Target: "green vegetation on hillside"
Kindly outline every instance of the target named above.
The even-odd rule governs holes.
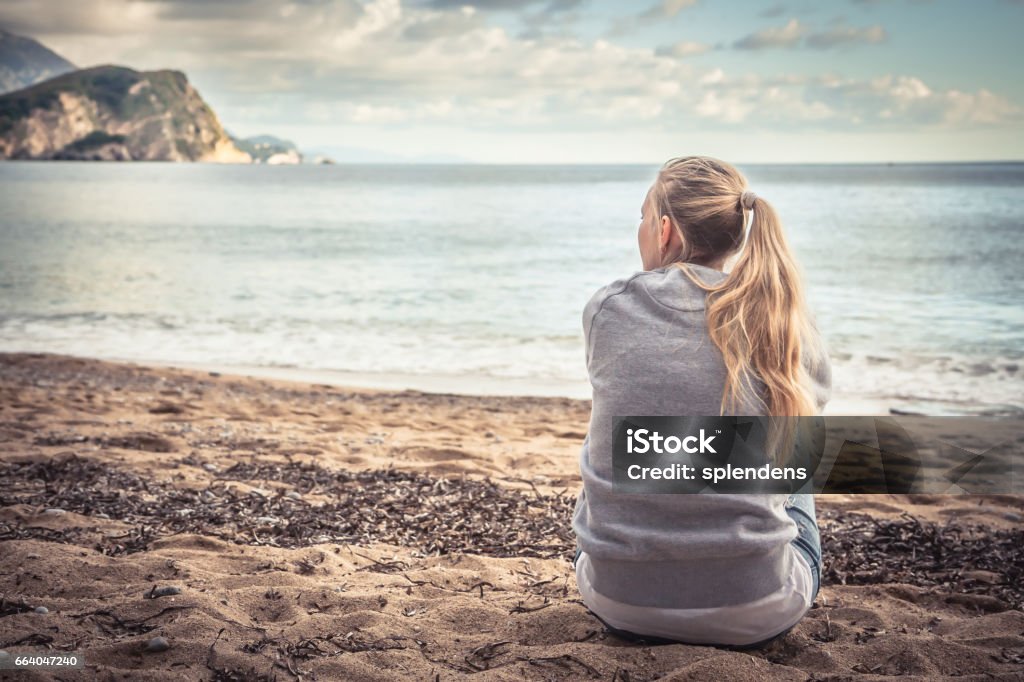
[[[68,152],[80,152],[110,144],[123,144],[126,140],[126,136],[122,135],[112,135],[105,132],[96,130],[66,146],[63,151]]]
[[[182,104],[187,92],[187,78],[182,72],[170,70],[139,72],[125,67],[111,66],[100,66],[65,74],[24,89],[0,96],[0,134],[9,131],[20,119],[29,116],[34,109],[50,109],[57,102],[61,92],[77,94],[92,100],[99,106],[122,119],[129,119],[169,110],[173,112],[175,123],[191,124],[192,117],[184,114]],[[132,94],[131,88],[144,79],[149,85]]]
[[[245,162],[250,158],[232,147],[216,115],[189,83],[184,73],[176,70],[138,71],[124,67],[107,65],[67,73],[26,88],[0,96],[0,148],[8,158],[84,158],[100,160],[173,160],[177,161],[211,159]]]

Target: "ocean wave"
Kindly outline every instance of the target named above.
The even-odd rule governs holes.
[[[447,326],[381,325],[324,324],[312,319],[299,324],[293,319],[235,319],[189,320],[172,316],[115,315],[95,313],[56,313],[37,316],[6,316],[0,319],[0,349],[7,351],[57,352],[92,357],[264,367],[415,376],[447,375],[464,380],[562,382],[573,387],[574,395],[587,381],[582,335],[552,333],[529,335],[464,330],[456,335]],[[896,409],[934,414],[1016,413],[1024,409],[1024,374],[1021,357],[914,353],[845,352],[832,350],[833,396],[883,401]]]

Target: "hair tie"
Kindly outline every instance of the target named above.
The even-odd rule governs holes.
[[[743,236],[740,248],[741,252],[744,249],[749,239],[750,232],[754,221],[754,204],[758,196],[752,190],[746,190],[741,193],[740,202],[742,207],[750,211],[749,220],[744,214],[745,223],[743,227]]]
[[[744,209],[753,209],[757,196],[753,191],[749,190],[746,190],[741,194],[740,201],[741,204]]]

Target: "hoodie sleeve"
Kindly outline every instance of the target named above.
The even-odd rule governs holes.
[[[635,275],[629,277],[618,279],[598,289],[591,297],[584,307],[582,315],[582,324],[584,336],[586,365],[589,371],[591,364],[592,353],[594,345],[593,332],[595,324],[595,319],[609,297],[623,292]]]

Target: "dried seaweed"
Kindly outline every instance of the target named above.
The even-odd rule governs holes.
[[[1002,529],[950,521],[942,525],[923,521],[906,513],[895,519],[881,519],[862,513],[827,512],[821,516],[833,522],[822,530],[823,580],[824,584],[849,584],[853,585],[903,583],[924,587],[940,587],[947,592],[994,597],[1009,608],[1021,608],[1024,604],[1024,529]],[[992,573],[994,581],[983,582],[972,576],[981,571]]]
[[[575,540],[567,523],[575,500],[565,495],[527,496],[488,480],[434,478],[416,473],[389,469],[363,472],[333,471],[312,464],[240,463],[221,473],[206,489],[188,489],[166,482],[147,480],[134,473],[84,458],[73,456],[32,462],[0,463],[0,506],[19,504],[59,508],[89,516],[100,515],[134,525],[132,530],[119,537],[102,539],[96,549],[112,555],[140,552],[156,537],[185,532],[199,533],[237,542],[293,548],[328,542],[358,543],[383,542],[438,555],[461,551],[494,556],[545,557],[568,555]],[[278,492],[271,494],[239,491],[227,481],[286,483],[301,491],[324,495],[330,502],[316,506]],[[39,536],[36,529],[14,523],[0,523],[0,540]],[[405,562],[375,562],[370,571],[395,572],[407,569]],[[40,539],[76,541],[61,534]]]
[[[96,549],[110,556],[144,551],[154,539],[178,533],[198,533],[244,544],[296,548],[331,542],[353,544],[385,543],[439,556],[456,552],[501,557],[572,557],[575,540],[570,524],[575,498],[562,494],[527,493],[489,480],[443,478],[394,469],[359,471],[333,470],[310,463],[241,462],[220,473],[204,488],[184,488],[174,482],[146,479],[130,471],[74,455],[30,462],[0,463],[0,506],[32,505],[122,521],[132,527],[119,536],[96,539],[82,528],[55,530],[14,521],[0,522],[0,540],[30,538],[81,545],[91,538]],[[972,604],[992,610],[1024,607],[1024,529],[1000,529],[954,521],[941,525],[923,521],[907,514],[894,519],[879,519],[865,514],[826,510],[822,515],[823,584],[883,584],[896,582],[925,587],[938,587],[957,596],[972,595]],[[366,557],[371,563],[360,570],[397,574],[410,567],[404,561]],[[283,486],[277,490],[242,491],[232,481],[267,487],[271,482]],[[307,558],[294,562],[299,573],[315,571],[317,562]],[[328,501],[313,505],[305,498],[314,495]],[[483,594],[484,582],[471,588]],[[980,581],[978,572],[991,576]]]

